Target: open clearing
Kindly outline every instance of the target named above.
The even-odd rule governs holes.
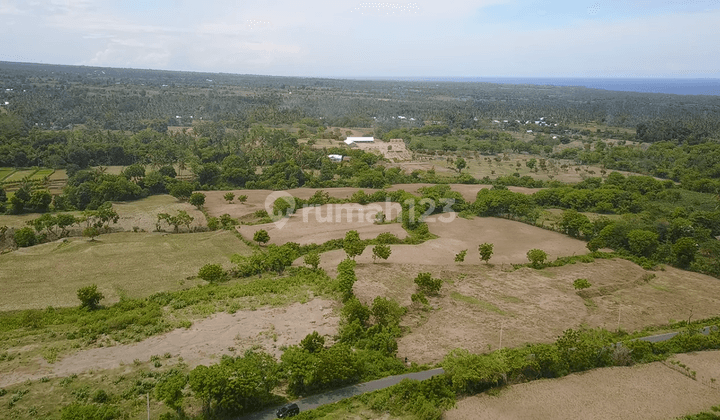
[[[154,195],[140,200],[127,202],[113,202],[113,207],[119,216],[118,223],[109,225],[113,231],[132,231],[136,226],[139,231],[153,232],[156,227],[158,213],[167,213],[174,215],[182,209],[194,218],[189,228],[201,227],[207,225],[204,214],[193,206],[186,202],[181,202],[169,195]],[[18,228],[26,226],[26,221],[38,218],[42,214],[32,213],[18,215],[0,215],[0,226],[5,226]],[[82,228],[76,226],[70,229],[74,230],[74,234],[81,235]],[[75,211],[61,213],[69,213],[79,217],[83,212]],[[174,229],[163,223],[161,227],[165,230],[170,231]],[[181,231],[187,230],[183,225]]]
[[[235,253],[248,253],[249,248],[238,239],[232,231],[178,234],[125,232],[100,235],[93,243],[84,238],[70,238],[14,251],[0,256],[0,311],[20,309],[71,306],[78,304],[76,290],[94,283],[105,296],[104,304],[116,302],[124,292],[129,297],[143,297],[156,292],[176,290],[194,285],[198,280],[187,281],[188,277],[195,276],[202,265],[210,263],[229,264],[228,258]]]
[[[559,256],[579,255],[589,253],[584,242],[556,232],[546,230],[519,222],[498,218],[475,217],[471,220],[458,217],[455,213],[447,213],[427,218],[430,232],[440,237],[425,242],[419,245],[391,245],[392,253],[387,262],[393,264],[446,265],[453,262],[456,254],[465,249],[469,251],[464,264],[477,264],[481,262],[477,249],[479,244],[487,242],[494,244],[494,253],[491,260],[494,264],[528,263],[526,252],[534,248],[544,249],[551,261]],[[321,254],[321,266],[330,272],[346,257],[344,251],[336,250]],[[372,247],[367,247],[361,256],[355,257],[358,263],[372,263]]]
[[[387,263],[360,262],[356,268],[357,281],[353,290],[360,300],[368,304],[377,296],[394,298],[403,306],[412,304],[410,297],[415,291],[414,279],[419,272],[431,272],[434,277],[445,280],[439,297],[430,297],[431,311],[413,309],[403,323],[410,327],[410,332],[398,340],[398,356],[420,363],[438,362],[453,348],[464,348],[476,354],[499,348],[501,331],[503,347],[521,346],[527,343],[552,342],[568,328],[599,327],[614,330],[618,327],[618,310],[620,314],[620,328],[630,332],[640,330],[646,326],[664,325],[670,321],[687,319],[691,314],[694,319],[716,316],[720,300],[720,280],[708,276],[667,267],[662,271],[649,272],[626,260],[597,260],[592,263],[580,263],[539,270],[524,268],[512,271],[508,265],[496,264],[423,265],[416,263],[432,257],[418,254],[415,264],[392,264],[396,254],[392,254]],[[576,278],[586,278],[593,286],[578,293],[571,285]],[[645,281],[653,273],[656,277]]]
[[[201,191],[206,195],[205,208],[210,216],[218,217],[225,213],[234,218],[240,218],[260,210],[272,211],[272,200],[265,202],[269,196],[278,191],[264,190],[234,190],[230,191]],[[319,190],[328,193],[330,197],[341,199],[350,198],[357,190],[362,190],[368,194],[378,191],[378,189],[366,188],[344,187],[340,188],[300,188],[287,190],[286,192],[297,198],[308,199]],[[460,193],[466,201],[475,201],[477,193],[482,189],[490,189],[493,185],[469,184],[448,184],[452,190]],[[386,190],[393,191],[403,190],[419,196],[418,190],[423,187],[435,186],[435,184],[416,183],[418,184],[396,184]],[[239,203],[235,201],[229,203],[222,197],[228,192],[232,192],[236,196],[245,195],[249,196],[246,203]],[[517,187],[508,187],[509,190],[526,194],[532,194],[540,189]]]
[[[133,344],[96,348],[81,351],[50,364],[38,357],[31,366],[0,375],[0,387],[44,377],[62,377],[89,371],[112,369],[124,365],[132,364],[134,360],[147,361],[151,356],[169,353],[174,357],[180,357],[192,368],[200,364],[209,365],[217,362],[222,355],[242,355],[246,349],[259,348],[279,358],[282,353],[279,347],[297,344],[308,334],[314,331],[330,338],[337,333],[338,319],[334,314],[336,302],[316,298],[306,303],[297,303],[281,308],[262,308],[257,310],[239,311],[234,314],[219,313],[196,323],[188,329],[180,329]]]
[[[379,211],[383,211],[389,220],[398,217],[400,210],[400,205],[396,203],[384,203],[372,205],[347,204],[337,205],[326,205],[315,208],[303,208],[288,218],[277,223],[272,223],[238,227],[238,231],[248,240],[252,240],[255,232],[262,229],[266,230],[269,234],[271,243],[279,245],[289,242],[295,242],[301,245],[325,243],[330,240],[343,238],[348,230],[357,230],[361,239],[372,239],[384,232],[389,232],[402,239],[406,237],[407,233],[399,223],[374,224],[375,215]]]
[[[542,380],[510,386],[501,391],[500,395],[495,397],[485,394],[466,398],[458,402],[457,407],[445,413],[443,418],[449,420],[472,419],[504,420],[545,419],[569,420],[582,419],[668,419],[708,410],[720,401],[720,388],[707,386],[680,373],[659,362],[644,365],[606,368],[571,375],[557,379]],[[716,367],[720,365],[720,351],[678,356],[685,358],[702,359],[701,369],[708,365]]]

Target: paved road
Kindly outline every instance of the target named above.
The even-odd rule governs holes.
[[[301,412],[313,409],[326,404],[334,403],[343,399],[369,392],[386,388],[396,384],[405,379],[425,380],[445,372],[442,368],[439,368],[426,371],[393,376],[365,383],[350,386],[337,390],[309,397],[296,401],[299,407]],[[276,418],[275,411],[277,407],[239,418],[238,420],[271,420]],[[653,342],[660,342],[669,340],[677,335],[677,331],[668,333],[638,338],[638,340]],[[711,327],[704,327],[701,332],[707,336],[711,329]]]
[[[396,384],[405,379],[423,380],[444,373],[443,368],[438,368],[430,370],[400,375],[392,376],[369,382],[350,386],[340,389],[317,395],[312,396],[295,401],[302,412],[316,408],[322,405],[333,403],[343,399],[369,392],[386,388]],[[276,408],[272,408],[261,412],[255,413],[241,418],[238,420],[271,420],[276,418],[275,412]]]

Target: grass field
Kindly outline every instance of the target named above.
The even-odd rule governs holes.
[[[15,172],[15,169],[11,168],[0,168],[0,182],[4,181],[4,179],[10,175],[14,172]]]
[[[31,178],[33,180],[38,179],[40,180],[50,176],[51,175],[55,172],[53,169],[44,168],[37,171]]]
[[[27,170],[18,170],[14,172],[3,180],[3,182],[7,183],[12,182],[17,182],[21,181],[26,177],[31,177],[38,170],[34,169],[29,169]]]
[[[77,304],[76,290],[80,288],[95,283],[106,298],[104,303],[116,302],[124,294],[130,297],[143,297],[159,291],[180,289],[197,284],[198,280],[186,280],[196,275],[200,267],[208,263],[218,263],[229,267],[229,258],[233,253],[247,254],[250,249],[229,231],[184,234],[140,233],[125,232],[102,235],[93,243],[84,238],[70,238],[65,242],[53,242],[0,255],[0,311],[17,309],[71,306]]]

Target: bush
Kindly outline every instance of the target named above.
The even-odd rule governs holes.
[[[591,285],[587,279],[581,278],[577,278],[573,283],[574,288],[578,290],[579,290],[591,287]]]
[[[260,230],[259,230],[254,233],[253,240],[259,244],[263,244],[267,243],[270,239],[270,237],[267,231],[263,229],[262,229]]]
[[[97,285],[94,284],[77,290],[77,298],[81,301],[81,306],[92,310],[98,308],[99,302],[105,297],[102,293],[97,290]]]
[[[543,250],[537,249],[532,249],[527,252],[527,257],[531,264],[535,268],[540,268],[544,264],[547,259],[547,254]]]
[[[207,264],[200,268],[197,276],[206,281],[211,282],[218,282],[224,280],[226,276],[225,272],[220,265],[216,264]]]
[[[436,279],[432,278],[430,273],[419,273],[414,281],[416,284],[419,291],[424,294],[429,295],[437,295],[442,287],[442,279]]]
[[[202,193],[196,192],[197,193],[192,193],[189,198],[189,203],[193,205],[199,209],[200,208],[204,205],[206,196]]]
[[[111,420],[120,417],[121,413],[117,407],[105,405],[98,405],[74,403],[62,408],[60,420]]]
[[[14,233],[14,240],[18,247],[27,247],[35,245],[38,241],[35,233],[31,227],[25,227],[18,230]]]
[[[460,263],[460,262],[464,262],[464,260],[468,250],[466,249],[461,251],[457,254],[456,255],[454,261]]]

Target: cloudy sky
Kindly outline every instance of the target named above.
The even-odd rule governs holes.
[[[153,0],[0,0],[0,29],[4,32],[0,46],[0,60],[62,64],[297,76],[380,77],[720,77],[720,0],[592,0],[562,1],[526,0],[418,0],[414,2],[375,2],[316,0]]]

